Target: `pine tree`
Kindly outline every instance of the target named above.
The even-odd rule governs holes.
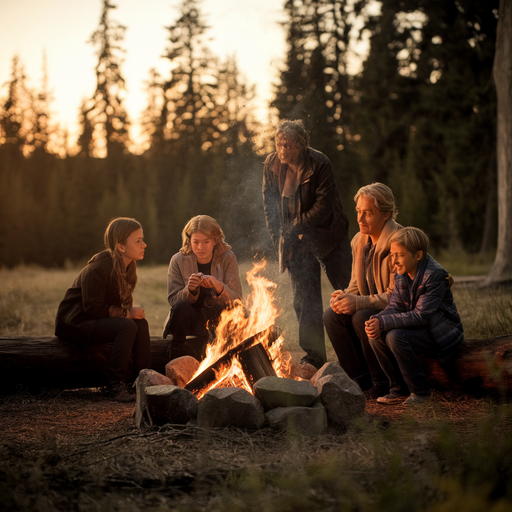
[[[346,149],[346,141],[350,136],[350,113],[352,102],[351,78],[348,72],[348,60],[350,53],[352,33],[355,29],[353,22],[360,13],[366,2],[358,2],[318,0],[290,0],[284,5],[288,15],[287,30],[288,51],[280,82],[276,87],[276,96],[272,104],[277,110],[280,118],[303,119],[311,134],[311,140],[315,147],[328,155],[336,165],[346,158],[340,153]],[[349,174],[340,172],[337,176],[345,181]]]
[[[43,57],[43,64],[42,68],[43,76],[41,89],[36,94],[32,96],[32,108],[34,121],[33,130],[33,139],[32,144],[34,152],[50,153],[50,137],[51,133],[50,122],[50,105],[52,98],[51,94],[48,88],[48,75],[47,68],[46,55],[44,52]]]
[[[26,149],[29,117],[27,113],[30,105],[30,96],[25,81],[26,79],[24,71],[18,57],[14,56],[12,62],[11,80],[7,84],[8,88],[7,99],[3,104],[0,113],[0,137],[5,151],[9,147],[14,153],[21,154]]]
[[[218,85],[215,80],[217,61],[210,53],[205,44],[205,33],[208,28],[203,19],[196,0],[184,0],[180,6],[179,16],[175,23],[166,28],[169,32],[168,46],[164,57],[171,63],[171,75],[162,85],[164,102],[162,108],[160,125],[163,129],[164,140],[160,158],[158,181],[160,185],[159,202],[162,206],[162,221],[166,224],[161,228],[179,233],[188,219],[194,215],[208,212],[210,206],[205,200],[206,182],[212,173],[211,149],[214,143],[216,108],[214,100]],[[165,163],[161,160],[165,155]]]
[[[164,126],[162,123],[162,114],[163,99],[161,77],[155,68],[150,69],[150,78],[146,82],[147,88],[148,102],[147,106],[142,115],[141,123],[142,133],[146,139],[143,145],[145,151],[162,151],[164,148]]]
[[[125,81],[121,72],[122,60],[119,55],[122,50],[119,44],[124,38],[125,27],[117,22],[110,19],[110,11],[117,7],[107,0],[103,0],[103,7],[98,29],[93,33],[90,41],[97,49],[98,62],[95,69],[96,73],[96,89],[86,108],[82,108],[82,114],[87,115],[94,130],[93,136],[94,154],[103,156],[107,155],[118,156],[128,151],[129,139],[129,124],[128,117],[123,105],[125,89]]]
[[[426,206],[427,216],[400,216],[404,224],[422,217],[424,224],[417,226],[429,230],[434,245],[445,245],[458,239],[467,250],[476,250],[480,247],[485,220],[481,212],[485,211],[487,182],[486,173],[494,153],[493,121],[495,100],[490,80],[496,25],[492,2],[484,5],[470,1],[436,1],[390,0],[381,4],[382,14],[368,20],[366,28],[371,31],[370,51],[357,86],[361,98],[355,105],[354,126],[361,138],[356,146],[361,155],[362,183],[376,180],[393,184],[398,200]],[[421,183],[421,188],[399,186],[400,180],[413,178]]]
[[[90,118],[91,108],[88,107],[88,100],[83,98],[80,108],[79,123],[81,127],[77,142],[78,151],[77,155],[83,158],[92,156],[94,152],[94,140],[93,136],[94,132],[94,126]]]

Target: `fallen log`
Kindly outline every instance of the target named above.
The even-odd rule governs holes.
[[[105,382],[109,350],[109,346],[105,345],[87,348],[78,348],[70,343],[55,337],[41,337],[14,336],[0,338],[0,394],[7,394],[21,390],[36,391],[49,388],[70,389],[102,386]],[[494,393],[512,391],[512,334],[488,339],[470,339],[461,344],[455,356],[449,364],[443,367],[437,359],[422,358],[430,384],[433,388],[461,390],[470,393]],[[165,375],[165,366],[170,359],[170,340],[151,337],[151,369]]]
[[[66,341],[56,337],[12,336],[14,337],[0,337],[0,393],[5,394],[23,390],[34,392],[49,388],[66,389],[100,387],[106,384],[110,349],[109,345],[100,345],[84,348],[80,348]],[[165,366],[169,360],[169,350],[170,340],[151,337],[151,368],[165,375]]]
[[[505,335],[487,339],[469,339],[460,344],[453,358],[445,366],[441,365],[438,359],[421,357],[420,358],[426,370],[427,378],[433,389],[451,389],[464,391],[468,393],[504,393],[509,394],[512,390],[512,335]]]

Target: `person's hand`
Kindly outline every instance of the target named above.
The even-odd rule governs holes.
[[[202,287],[209,288],[213,288],[214,289],[216,294],[219,295],[221,294],[224,288],[224,285],[214,277],[209,275],[204,275],[201,284]]]
[[[353,315],[357,309],[356,296],[351,294],[347,294],[340,290],[333,293],[330,300],[331,308],[338,314],[342,314]]]
[[[368,337],[374,339],[380,338],[381,332],[382,332],[379,319],[377,318],[372,318],[365,322],[365,331]]]
[[[127,317],[131,319],[144,319],[145,317],[145,311],[143,308],[139,307],[133,307],[129,309],[128,308],[128,312]]]
[[[337,303],[340,298],[345,294],[342,290],[335,290],[331,295],[330,304],[331,308],[336,312],[337,308]]]
[[[201,273],[194,273],[189,277],[188,284],[188,290],[192,293],[193,293],[198,289],[202,282],[203,278],[203,274]]]

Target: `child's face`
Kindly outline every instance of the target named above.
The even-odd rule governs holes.
[[[413,254],[399,244],[391,243],[390,252],[391,261],[397,273],[400,275],[408,274],[411,279],[413,280],[419,263],[423,256],[423,251],[419,251],[415,254]]]

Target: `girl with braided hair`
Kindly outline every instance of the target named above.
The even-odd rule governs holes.
[[[109,365],[109,380],[107,384],[107,392],[110,397],[118,401],[125,402],[133,401],[134,397],[126,388],[127,371],[132,355],[135,375],[142,369],[150,367],[150,338],[148,325],[143,308],[133,306],[133,294],[137,281],[136,261],[143,260],[146,246],[144,241],[142,227],[139,222],[132,218],[118,217],[110,221],[104,235],[105,250],[93,256],[81,271],[71,287],[67,290],[56,315],[55,335],[78,346],[87,346],[108,344],[112,346]]]

